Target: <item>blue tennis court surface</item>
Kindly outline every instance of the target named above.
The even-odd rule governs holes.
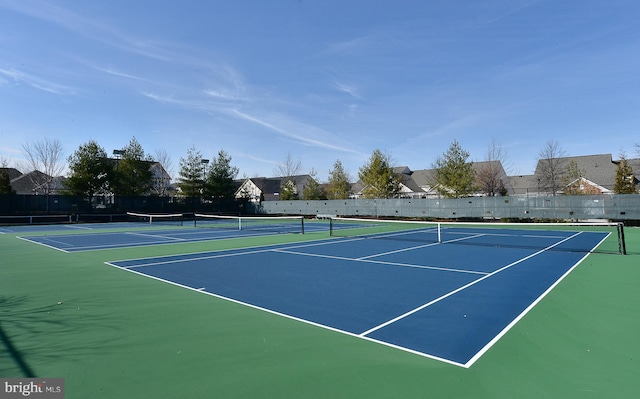
[[[239,238],[257,237],[276,234],[289,233],[288,229],[280,232],[277,225],[273,229],[266,226],[261,229],[247,229],[243,230],[207,228],[180,227],[164,228],[160,226],[141,229],[139,223],[117,224],[94,224],[49,226],[50,230],[42,230],[37,226],[12,227],[12,232],[26,233],[30,232],[55,231],[56,234],[22,237],[22,239],[50,247],[65,252],[73,252],[168,244]],[[328,226],[324,223],[309,223],[306,228],[308,232],[328,230]],[[114,228],[114,226],[123,231],[100,232],[106,228]],[[70,234],[61,234],[60,229],[74,232]],[[77,234],[81,228],[84,234]]]
[[[347,238],[235,250],[108,262],[112,266],[319,326],[460,366],[469,367],[589,253],[575,248],[595,248],[607,237],[605,232],[579,232],[527,233],[515,238],[511,230],[508,235],[517,242],[524,241],[526,245],[494,247],[487,243],[487,236],[503,234],[495,229],[490,232],[452,232],[439,243],[425,243],[401,239]]]

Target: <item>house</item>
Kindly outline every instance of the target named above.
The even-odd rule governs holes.
[[[64,188],[65,177],[59,176],[53,178],[39,171],[35,170],[24,174],[21,174],[10,180],[11,186],[16,193],[16,194],[31,195],[51,195],[60,194]]]
[[[612,194],[619,161],[613,160],[611,154],[597,154],[584,156],[562,157],[557,159],[560,170],[564,173],[573,161],[581,176],[568,181],[569,177],[565,173],[555,193],[550,192],[548,188],[544,187],[544,160],[539,160],[533,175],[515,176],[510,177],[514,190],[514,195],[532,195],[575,194]],[[628,164],[632,167],[636,184],[640,183],[640,159],[627,159]]]
[[[175,188],[171,183],[171,177],[164,168],[161,163],[157,162],[150,162],[150,169],[152,173],[152,189],[153,193],[162,196],[166,196],[170,194],[175,192]]]
[[[15,168],[0,168],[0,173],[6,173],[8,176],[10,181],[15,179],[21,175],[23,174]]]
[[[270,178],[262,177],[249,178],[244,180],[234,194],[235,199],[247,199],[252,202],[271,201],[279,200],[282,187],[289,178],[296,185],[293,189],[294,193],[300,195],[303,191],[304,187],[312,177],[309,175],[298,175],[288,178],[282,177],[274,177]]]
[[[561,180],[559,188],[555,194],[612,194],[618,162],[613,160],[611,154],[597,154],[595,155],[579,156],[558,158],[559,167],[564,173],[573,162],[581,175],[569,181],[567,175]],[[476,177],[476,190],[471,196],[486,196],[488,191],[494,191],[493,195],[526,196],[551,195],[544,187],[543,170],[543,160],[539,160],[533,175],[524,175],[508,176],[500,161],[487,161],[473,162],[473,167]],[[393,172],[399,179],[400,189],[399,198],[441,198],[435,179],[435,169],[412,170],[407,166],[393,167]],[[283,178],[260,178],[245,179],[236,193],[236,198],[248,198],[252,201],[271,200],[278,200]],[[351,198],[362,198],[365,185],[359,181],[351,185]],[[636,183],[640,183],[640,159],[627,159],[628,164],[633,168]],[[306,180],[305,176],[296,176],[296,191],[301,194]],[[487,188],[487,180],[492,181]],[[481,184],[484,180],[485,187]]]
[[[8,174],[11,185],[16,194],[31,195],[62,194],[65,188],[66,177],[60,176],[52,178],[44,173],[36,170],[24,174],[13,168],[0,168],[0,170]],[[160,163],[151,161],[144,161],[147,162],[152,173],[152,189],[155,194],[162,196],[174,191],[171,182],[171,178]],[[118,159],[109,159],[117,165]]]
[[[435,169],[428,169],[412,171],[409,167],[405,166],[393,168],[393,173],[400,179],[400,198],[438,198],[442,196],[437,189],[437,184],[435,178]],[[473,162],[473,168],[476,176],[489,175],[496,178],[493,189],[496,191],[499,189],[508,195],[513,195],[513,189],[511,182],[504,169],[500,161],[488,161],[486,162]],[[354,196],[357,198],[361,196],[364,188],[361,182],[359,182]],[[483,196],[487,194],[479,189],[472,195],[477,196]],[[480,187],[480,183],[475,185]]]

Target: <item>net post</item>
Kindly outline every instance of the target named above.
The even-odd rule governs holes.
[[[619,253],[623,255],[627,255],[624,233],[624,224],[620,221],[617,225],[618,241]]]
[[[304,217],[301,217],[301,234],[304,234],[305,233],[304,229],[305,231],[304,226]]]
[[[437,241],[438,243],[442,243],[441,232],[441,223],[437,223]]]
[[[334,234],[333,233],[333,218],[330,217],[329,220],[329,235],[331,238]]]

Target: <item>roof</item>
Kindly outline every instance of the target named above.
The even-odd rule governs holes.
[[[11,181],[11,185],[17,194],[46,194],[45,186],[47,182],[51,180],[51,177],[39,171],[35,170],[34,171],[23,174],[12,180]],[[62,189],[65,178],[60,176],[53,178],[50,194]]]
[[[248,184],[249,182],[255,186],[261,193],[265,200],[278,200],[283,181],[287,177],[255,177],[247,179],[239,185],[235,195],[239,195],[238,191],[242,190],[244,185]],[[289,177],[289,178],[295,182],[297,193],[302,194],[304,186],[311,177],[310,175],[298,175]]]
[[[558,158],[559,164],[564,170],[568,167],[571,161],[575,161],[579,170],[581,170],[586,178],[597,185],[611,189],[615,180],[616,170],[616,166],[612,159],[611,154],[599,154],[595,155],[578,156],[566,157],[562,157]],[[535,174],[536,178],[542,174],[542,164],[545,160],[539,160],[537,164]]]
[[[22,175],[22,173],[16,169],[14,168],[0,168],[0,172],[6,172],[9,177],[9,179],[10,181],[15,179]]]
[[[530,193],[536,193],[539,189],[539,181],[537,175],[521,175],[517,176],[510,176],[509,178],[511,185],[513,189],[514,195],[526,195]]]

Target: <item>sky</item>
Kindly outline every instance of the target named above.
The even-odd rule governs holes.
[[[165,150],[171,159],[170,172],[177,178],[180,162],[193,147],[209,160],[224,149],[241,177],[272,176],[287,158],[301,162],[301,173],[313,172],[324,182],[338,159],[353,181],[376,148],[390,156],[394,163],[415,170],[430,169],[455,140],[470,154],[469,161],[484,161],[491,142],[502,148],[510,175],[533,174],[540,150],[553,139],[568,156],[611,153],[615,159],[623,150],[629,158],[638,155],[634,145],[640,142],[640,3],[636,0],[455,0],[234,0],[103,0],[0,0],[0,158],[14,167],[25,164],[24,145],[55,139],[62,143],[65,158],[93,139],[108,153],[126,146],[134,137],[151,156]]]

